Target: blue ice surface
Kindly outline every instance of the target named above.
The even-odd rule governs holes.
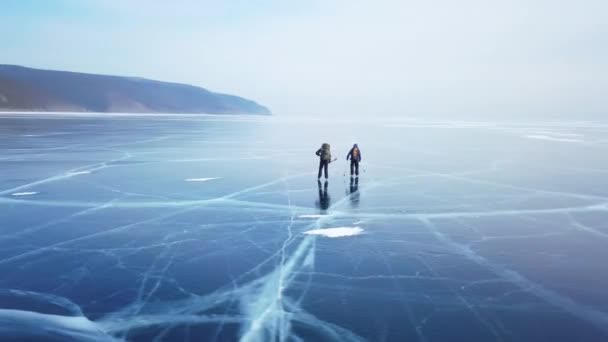
[[[403,119],[341,121],[332,119],[170,116],[21,115],[3,114],[0,121],[0,341],[228,341],[607,341],[608,337],[608,199],[607,125],[596,122],[469,122]],[[314,153],[323,142],[330,143],[337,161],[331,164],[329,182],[316,183],[318,161]],[[360,177],[351,181],[345,156],[352,143],[359,143],[363,158]],[[352,235],[332,237],[304,233],[330,228],[357,229]]]

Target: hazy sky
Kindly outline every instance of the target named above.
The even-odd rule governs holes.
[[[285,0],[214,1],[176,0],[171,1],[117,0],[3,0],[0,4],[1,63],[87,72],[136,76],[194,84],[213,90],[245,96],[268,106],[277,114],[336,115],[396,115],[457,117],[468,116],[482,117],[543,115],[568,117],[603,116],[608,112],[608,0],[563,1],[559,0],[424,0],[380,0],[376,1],[334,0],[289,1]]]

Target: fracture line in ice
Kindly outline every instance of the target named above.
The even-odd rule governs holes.
[[[293,241],[290,228],[293,221],[294,213],[292,212],[290,225],[288,227],[288,237],[280,250],[281,262],[277,268],[266,276],[259,279],[264,281],[251,296],[242,297],[241,302],[242,312],[251,319],[242,330],[241,341],[253,341],[284,340],[291,335],[291,321],[295,319],[294,310],[285,311],[285,307],[289,301],[283,294],[300,271],[306,269],[312,270],[314,266],[313,262],[315,241],[314,236],[304,237],[287,259],[286,254],[287,243]],[[316,222],[310,224],[319,226],[326,220],[332,219],[330,214],[319,218]],[[344,197],[333,205],[337,206],[345,202],[349,199]],[[320,322],[316,326],[321,325],[327,327],[327,325]],[[287,204],[290,205],[290,199]]]
[[[168,314],[163,316],[162,312],[156,315],[139,314],[131,322],[127,314],[117,320],[128,321],[134,325],[124,325],[122,331],[129,326],[151,326],[156,324],[194,321],[199,317],[201,322],[249,322],[251,328],[251,322],[257,322],[259,329],[244,329],[244,335],[250,336],[252,340],[258,340],[268,337],[280,337],[291,331],[289,322],[293,321],[300,322],[304,316],[308,317],[306,313],[298,312],[300,306],[289,304],[290,300],[282,295],[283,291],[292,281],[296,274],[301,274],[298,270],[312,267],[311,257],[315,255],[313,251],[302,242],[291,255],[287,258],[286,247],[291,243],[285,243],[280,251],[283,255],[281,264],[271,273],[241,288],[243,291],[234,291],[226,293],[224,297],[230,297],[239,296],[244,303],[243,308],[254,309],[244,316],[202,316],[183,313],[174,315]],[[312,326],[322,330],[329,329],[328,336],[341,336],[335,334],[339,327],[334,327],[329,323],[317,321]],[[335,219],[338,215],[328,215],[318,219]],[[219,204],[223,201],[214,201],[198,202],[197,204],[214,202]],[[293,209],[290,202],[288,207],[292,213],[291,219],[293,220]],[[263,284],[268,284],[272,291],[268,292]],[[244,297],[253,298],[253,302],[245,301]],[[420,214],[403,216],[406,217],[420,217]],[[606,210],[605,206],[593,209]],[[297,253],[304,247],[300,257]],[[294,261],[293,257],[298,257],[298,262]],[[244,204],[252,202],[240,201]],[[343,217],[350,217],[347,213]],[[270,296],[263,296],[269,292]],[[255,299],[259,302],[256,306]],[[252,187],[253,191],[258,187]],[[232,198],[231,194],[226,198]],[[144,318],[141,322],[138,318]],[[520,213],[522,211],[511,211]],[[239,191],[240,196],[243,191]],[[302,241],[307,241],[307,237]],[[141,301],[136,304],[141,305]]]
[[[465,177],[456,173],[453,174],[449,173],[434,172],[414,169],[410,168],[406,168],[402,170],[407,170],[411,172],[425,173],[428,175],[453,180],[457,180],[475,184],[488,185],[521,191],[533,192],[541,194],[565,196],[584,199],[608,201],[608,197],[594,195],[574,193],[559,191],[554,191],[523,187],[515,185],[476,179]]]
[[[590,226],[584,224],[574,218],[574,216],[569,213],[568,212],[568,216],[570,219],[571,224],[578,229],[597,236],[600,237],[604,238],[608,238],[608,233],[599,230]]]
[[[450,281],[460,283],[464,283],[469,284],[469,282],[465,282],[464,280],[460,280],[447,277],[439,276],[428,276],[417,274],[408,275],[406,274],[378,274],[363,276],[352,276],[334,273],[314,272],[299,272],[302,274],[308,274],[316,276],[321,276],[334,278],[338,278],[350,281],[359,281],[384,279],[395,280],[420,280],[443,281]]]
[[[75,316],[83,315],[81,308],[73,302],[66,298],[62,297],[52,294],[42,293],[30,291],[15,289],[9,289],[7,290],[0,290],[0,295],[8,295],[20,298],[26,298],[32,301],[44,303],[49,303],[56,306],[60,307],[66,310],[67,314]]]
[[[17,255],[0,260],[0,264],[12,262],[50,250],[57,247],[62,247],[68,244],[88,239],[118,232],[142,224],[155,222],[164,219],[175,216],[182,213],[193,210],[199,207],[189,207],[179,211],[163,215],[162,216],[113,228],[99,232],[83,236],[60,242],[33,250]],[[224,196],[217,199],[205,200],[196,202],[197,205],[207,204],[220,201],[223,199],[229,199],[246,193],[252,191],[283,181],[293,177],[285,177],[273,181],[249,188],[238,191]]]
[[[397,214],[391,213],[382,214],[366,213],[357,213],[357,215],[366,218],[399,218],[426,219],[449,218],[475,218],[501,216],[513,216],[543,214],[556,214],[580,212],[604,212],[608,211],[607,203],[601,203],[601,204],[573,207],[569,207],[545,209],[512,209],[500,210],[478,211],[462,211],[426,213]]]
[[[353,218],[376,219],[425,219],[448,218],[474,218],[504,216],[557,214],[593,212],[608,212],[608,207],[606,203],[592,205],[544,209],[514,209],[479,211],[458,211],[419,213],[376,213],[362,211],[354,213],[336,211],[330,216],[333,218]],[[227,199],[225,197],[215,198],[204,200],[189,201],[153,202],[116,202],[111,205],[115,208],[156,208],[181,207],[192,208],[197,206],[218,204],[235,204],[239,203],[243,210],[252,211],[269,212],[286,208],[282,205]],[[0,198],[0,203],[17,203],[40,206],[75,207],[99,207],[104,203],[92,202],[68,201],[63,202],[51,201],[29,201],[4,198]],[[302,211],[309,209],[301,207]],[[230,198],[233,196],[229,195],[226,197]]]
[[[227,316],[221,318],[188,314],[182,305],[177,306],[183,314],[172,314],[170,310],[163,309],[159,314],[150,316],[145,304],[157,287],[162,277],[157,277],[157,281],[151,290],[144,290],[145,286],[141,286],[139,298],[130,306],[103,319],[98,323],[106,331],[119,333],[127,331],[134,326],[148,326],[155,325],[155,319],[167,324],[173,324],[180,321],[189,322],[217,321],[226,322],[233,320],[243,323],[243,340],[263,340],[270,335],[283,340],[290,336],[291,326],[291,321],[300,319],[305,322],[301,312],[296,314],[286,311],[285,304],[287,300],[283,295],[283,291],[288,287],[301,270],[313,268],[314,262],[314,237],[306,237],[298,245],[293,253],[287,254],[287,248],[297,239],[291,232],[278,254],[281,255],[281,263],[274,271],[243,286],[224,294],[221,299],[212,301],[209,307],[215,306],[224,300],[239,298],[245,316],[242,318]],[[61,248],[69,244],[87,239],[117,232],[142,224],[156,222],[194,208],[189,208],[178,212],[118,227],[105,231],[61,242],[0,261],[2,263],[14,261],[52,249]],[[332,336],[340,336],[334,325],[318,321],[307,322],[313,327],[320,328]],[[254,190],[273,184],[280,180],[246,189],[224,196],[227,200]],[[296,208],[292,207],[289,200],[288,206],[292,213],[288,229],[290,232]],[[206,308],[196,305],[192,312],[199,312]],[[133,312],[139,313],[131,319]],[[143,277],[148,277],[149,271]],[[130,324],[121,324],[126,321]],[[213,201],[219,203],[223,200]],[[349,336],[355,336],[351,332]],[[205,204],[212,202],[208,200]],[[138,320],[143,317],[143,321]]]
[[[18,186],[8,189],[0,190],[0,196],[8,194],[40,185],[65,179],[70,178],[76,176],[72,173],[79,172],[83,169],[87,169],[87,171],[91,172],[101,170],[110,167],[108,163],[124,160],[129,158],[132,156],[127,152],[122,152],[123,156],[119,158],[104,162],[96,163],[75,168],[54,176]]]
[[[11,309],[0,309],[0,319],[3,323],[2,331],[2,335],[20,338],[39,340],[49,339],[58,340],[68,340],[97,342],[104,341],[119,341],[119,340],[104,332],[93,322],[82,316],[66,316]]]
[[[494,264],[489,260],[473,251],[469,246],[453,241],[444,234],[440,232],[430,220],[425,219],[420,220],[428,227],[429,231],[437,237],[437,239],[458,250],[472,261],[486,268],[502,278],[507,280],[528,292],[533,294],[551,304],[584,320],[593,324],[603,331],[608,332],[608,314],[590,307],[578,303],[570,298],[548,289],[530,280],[519,273],[510,269]]]
[[[504,341],[497,329],[497,319],[493,319],[492,315],[487,313],[483,314],[479,312],[479,310],[474,303],[471,302],[472,299],[468,299],[462,292],[462,288],[454,287],[452,283],[447,282],[444,284],[446,287],[461,304],[463,306],[474,316],[476,320],[490,332],[493,336],[496,341]],[[430,264],[423,259],[418,259],[427,269],[430,273],[439,276],[437,272],[430,266]]]
[[[0,236],[0,240],[5,239],[14,239],[24,235],[42,230],[56,225],[61,223],[68,222],[73,219],[77,217],[83,216],[97,211],[102,210],[111,206],[112,200],[101,205],[94,207],[85,209],[66,216],[62,217],[58,219],[48,221],[42,224],[37,225],[32,227],[23,229],[15,233],[8,235],[4,236]]]
[[[291,255],[287,261],[268,275],[264,277],[264,282],[257,287],[252,294],[241,299],[241,307],[245,317],[251,317],[251,320],[243,327],[241,338],[242,341],[261,341],[274,340],[282,336],[287,336],[291,326],[289,322],[289,314],[283,307],[283,298],[282,293],[296,275],[294,271],[301,268],[302,264],[308,253],[312,252],[313,238],[305,238]]]
[[[243,327],[241,341],[285,340],[294,337],[290,330],[291,322],[297,322],[321,333],[334,341],[350,340],[355,341],[363,340],[351,332],[328,322],[324,322],[305,312],[286,297],[279,294],[281,290],[287,288],[298,274],[296,270],[311,267],[310,256],[314,251],[314,239],[308,236],[297,246],[296,250],[287,257],[284,263],[268,274],[238,287],[217,291],[204,296],[193,295],[189,298],[170,302],[163,302],[145,307],[141,313],[135,316],[128,314],[133,311],[128,307],[98,320],[99,327],[109,333],[116,334],[133,329],[163,325],[214,323],[218,324],[231,323],[240,323]],[[221,307],[237,298],[241,304],[241,313],[237,315],[216,315],[204,314],[206,311]],[[133,306],[140,306],[136,301]]]
[[[179,213],[185,212],[187,210],[182,210],[176,213],[175,212],[152,218],[120,226],[90,234],[66,240],[32,250],[20,254],[5,258],[0,260],[0,264],[4,264],[13,262],[45,252],[50,251],[57,247],[62,247],[69,244],[97,237],[115,233],[126,230],[133,227],[148,223],[151,223],[177,215]]]
[[[170,258],[162,268],[159,274],[155,274],[156,281],[153,284],[150,290],[146,291],[147,284],[149,279],[153,278],[151,273],[155,272],[156,264],[171,250],[165,246],[165,250],[157,256],[149,267],[147,271],[143,276],[136,298],[136,302],[131,307],[132,311],[130,315],[135,316],[141,312],[141,311],[152,297],[158,290],[164,279],[164,276],[172,264],[173,260],[174,254],[171,254]],[[128,330],[120,332],[126,336],[129,331]]]
[[[303,274],[302,270],[312,269],[314,264],[314,239],[312,247],[302,246],[310,237],[305,237],[290,256],[287,252],[287,247],[292,246],[298,240],[288,237],[276,255],[281,255],[281,262],[274,271],[241,287],[204,297],[193,296],[181,302],[158,303],[154,305],[142,305],[147,290],[142,291],[142,297],[133,305],[141,307],[144,312],[134,317],[128,315],[128,310],[110,320],[100,320],[100,326],[113,327],[118,331],[127,331],[132,328],[154,326],[161,324],[217,322],[251,323],[255,318],[260,318],[258,309],[247,315],[204,315],[196,314],[221,303],[239,296],[245,308],[257,307],[255,302],[269,303],[270,312],[259,320],[260,326],[267,328],[268,335],[252,334],[254,340],[262,337],[283,337],[290,327],[289,322],[306,323],[316,330],[327,331],[327,335],[334,339],[358,339],[349,331],[319,320],[302,310],[298,304],[293,304],[292,300],[283,295],[283,292],[276,289],[284,289],[292,283],[296,274]],[[371,212],[366,217],[401,218],[470,217],[483,216],[478,213],[458,212],[453,217],[454,212],[445,212],[424,214],[410,214],[389,216]],[[213,203],[224,204],[237,203],[230,194],[223,198],[194,202],[179,202],[179,205],[192,206],[209,205]],[[606,211],[606,205],[566,208],[558,208],[556,212],[571,212],[579,210]],[[244,201],[239,201],[243,207],[250,204],[259,210],[284,209],[285,206],[273,206]],[[481,212],[489,215],[511,215],[524,213],[524,211],[512,210],[510,211],[495,211]],[[351,218],[353,214],[333,212],[335,213],[318,219],[332,219],[340,217]],[[265,294],[265,284],[272,289],[268,298],[257,294]],[[287,208],[291,211],[291,221],[293,221],[294,208],[290,202]],[[538,210],[525,213],[544,213],[546,211]],[[251,303],[245,301],[244,297],[253,298]],[[296,263],[293,258],[301,253]],[[274,299],[280,298],[280,303],[275,303]],[[366,214],[357,212],[358,217]],[[154,204],[162,205],[163,201]]]
[[[76,172],[68,172],[67,174],[71,176],[75,176],[79,175],[90,174],[93,172],[91,171],[78,171]]]
[[[15,192],[17,193],[12,193],[11,196],[29,196],[34,195],[40,193],[38,192]]]
[[[291,210],[290,221],[287,226],[287,237],[279,251],[280,261],[274,271],[263,277],[268,279],[256,290],[260,292],[256,296],[248,300],[241,299],[242,310],[252,319],[242,328],[241,337],[242,341],[285,340],[290,334],[292,314],[285,311],[284,304],[285,299],[283,293],[296,275],[295,267],[312,267],[310,254],[314,254],[314,241],[306,240],[299,244],[295,251],[288,258],[286,249],[290,245],[294,238],[292,231],[295,213]],[[291,209],[291,198],[287,196],[288,206]]]

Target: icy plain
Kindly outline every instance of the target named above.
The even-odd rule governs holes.
[[[530,341],[608,341],[608,161],[608,124],[597,122],[465,122],[404,119],[348,122],[332,119],[169,116],[21,115],[0,113],[0,340],[57,341]],[[314,153],[323,141],[330,143],[337,162],[331,164],[329,182],[316,182],[317,160]],[[359,143],[363,158],[359,179],[349,178],[345,156],[352,143]]]

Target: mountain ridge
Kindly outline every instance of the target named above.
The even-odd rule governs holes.
[[[113,113],[122,112],[142,113],[227,114],[271,115],[270,110],[254,101],[234,95],[213,92],[201,87],[187,84],[168,82],[137,77],[132,77],[30,68],[16,65],[0,64],[0,111],[83,112]]]

